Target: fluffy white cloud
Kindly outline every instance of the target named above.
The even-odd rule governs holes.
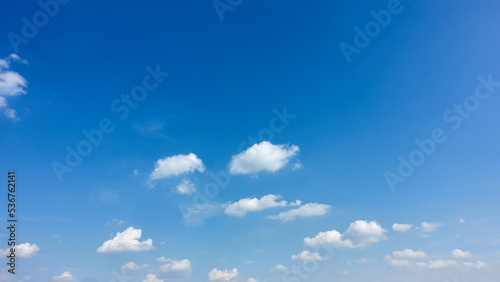
[[[384,233],[387,232],[380,224],[374,221],[369,222],[362,220],[358,220],[352,223],[351,223],[347,231],[342,234],[335,230],[324,232],[319,232],[314,238],[304,238],[305,245],[315,248],[321,247],[342,248],[361,248],[380,241],[387,238]]]
[[[10,66],[11,62],[19,61],[23,63],[27,62],[22,60],[19,56],[15,54],[11,54],[6,58],[0,60],[0,113],[4,116],[11,119],[16,119],[16,110],[9,108],[5,97],[17,96],[26,94],[27,80],[18,73],[10,70]]]
[[[191,183],[189,179],[183,179],[181,183],[176,186],[176,193],[181,194],[191,195],[196,191],[195,187],[193,183]]]
[[[423,222],[422,221],[420,230],[427,233],[436,231],[442,224],[440,223],[431,223]]]
[[[160,266],[159,270],[162,272],[171,272],[182,273],[186,275],[190,275],[192,271],[191,264],[190,260],[186,259],[179,260],[169,258],[164,261],[169,263]]]
[[[285,222],[292,220],[298,217],[305,217],[320,216],[326,214],[330,210],[331,206],[329,205],[314,203],[308,203],[298,208],[279,213],[278,215],[273,216],[269,216],[266,218],[273,219],[282,220]]]
[[[150,265],[144,264],[140,265],[140,266],[135,263],[132,260],[131,262],[127,263],[121,267],[123,269],[135,271],[143,270],[148,268],[149,266]]]
[[[118,232],[114,238],[107,241],[103,243],[104,244],[97,249],[97,253],[115,253],[124,252],[131,251],[129,252],[144,251],[154,249],[152,239],[148,239],[141,242],[137,239],[140,239],[142,235],[142,229],[135,229],[131,226],[122,232]]]
[[[156,275],[154,274],[147,274],[146,279],[145,279],[141,282],[164,282],[164,280],[162,279],[158,279]]]
[[[439,269],[446,268],[455,267],[458,265],[457,261],[453,260],[435,260],[433,261],[429,261],[428,264],[428,268],[431,269]]]
[[[28,258],[32,257],[36,255],[40,249],[36,244],[25,243],[21,244],[20,244],[15,247],[16,251],[16,256],[22,258]],[[5,256],[10,254],[10,248],[8,248],[4,250],[0,248],[0,256],[4,257]]]
[[[289,269],[286,266],[282,265],[276,265],[275,267],[270,270],[270,271],[275,272],[285,272]]]
[[[463,264],[464,266],[473,268],[478,269],[482,269],[486,267],[487,265],[487,264],[481,261],[477,260],[476,262],[463,262]]]
[[[233,270],[229,271],[227,269],[223,271],[216,268],[214,268],[209,272],[208,276],[210,281],[228,281],[235,280],[238,276],[238,272],[236,268],[233,268]]]
[[[155,164],[155,169],[149,176],[150,181],[161,179],[173,176],[178,176],[187,173],[191,173],[197,170],[204,173],[205,167],[201,159],[199,159],[195,154],[191,153],[187,155],[180,154],[158,160]]]
[[[411,224],[404,224],[394,223],[392,227],[393,230],[395,231],[402,232],[406,232],[412,229],[413,227],[413,225]]]
[[[67,271],[65,271],[59,276],[54,276],[52,279],[52,281],[57,282],[78,282],[78,279],[77,279],[73,277],[71,272]]]
[[[471,253],[468,251],[463,251],[459,249],[453,249],[451,252],[452,256],[456,258],[467,258],[471,257]]]
[[[249,282],[258,282],[258,280],[254,278],[250,278],[246,281]]]
[[[306,250],[301,253],[297,255],[292,255],[292,260],[297,261],[295,260],[308,261],[322,261],[326,259],[322,257],[321,256],[318,252],[312,253]]]
[[[241,217],[245,216],[249,212],[260,211],[266,209],[277,207],[295,206],[300,205],[300,201],[297,200],[295,203],[290,203],[290,204],[286,201],[276,201],[282,198],[278,195],[269,194],[260,198],[246,198],[242,199],[237,202],[231,203],[226,204],[225,209],[225,214],[227,215]]]
[[[399,258],[418,259],[422,259],[427,258],[427,255],[422,251],[414,251],[410,249],[405,249],[401,251],[395,251],[394,250],[393,255],[395,258]]]
[[[232,156],[232,159],[229,165],[229,170],[230,174],[255,174],[262,171],[275,172],[284,167],[288,162],[290,158],[296,155],[299,151],[299,147],[294,145],[291,146],[287,145],[275,145],[267,141],[264,141],[258,144],[255,144],[240,154]]]

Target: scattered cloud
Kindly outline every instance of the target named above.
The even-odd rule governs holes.
[[[459,221],[459,223],[465,223],[466,221],[462,218],[460,218]]]
[[[404,224],[394,223],[392,227],[393,230],[395,231],[402,232],[406,232],[412,229],[413,227],[413,225],[411,224]]]
[[[258,280],[254,278],[250,278],[246,281],[249,282],[258,282]]]
[[[73,277],[71,272],[67,271],[65,271],[59,276],[54,276],[52,279],[52,281],[57,282],[78,282],[78,279],[77,279]]]
[[[18,73],[10,70],[11,62],[20,62],[26,64],[27,62],[23,60],[16,54],[12,54],[7,57],[3,59],[0,59],[0,113],[5,117],[9,119],[18,120],[16,111],[8,106],[6,97],[10,97],[22,95],[26,94],[27,80],[22,76]]]
[[[478,260],[475,262],[463,262],[463,265],[467,267],[478,269],[482,269],[488,266],[487,265],[485,262],[483,262]]]
[[[453,249],[451,252],[452,256],[456,258],[462,259],[463,258],[467,258],[471,257],[471,253],[468,251],[463,251],[459,249]]]
[[[274,173],[284,167],[288,162],[290,158],[296,155],[299,151],[299,147],[294,145],[291,146],[287,145],[275,145],[267,141],[264,141],[258,144],[255,144],[240,154],[232,156],[232,159],[229,165],[229,172],[234,175],[241,174],[255,174],[262,171],[266,171]]]
[[[310,247],[316,248],[321,247],[328,247],[341,249],[342,248],[362,248],[387,238],[384,233],[388,231],[381,227],[379,223],[374,221],[369,222],[362,220],[358,220],[352,223],[351,223],[347,231],[342,234],[336,230],[333,230],[325,232],[319,232],[314,238],[304,238],[304,244]]]
[[[440,223],[432,223],[422,222],[421,225],[420,230],[423,232],[428,233],[436,231],[442,224]]]
[[[410,249],[405,249],[401,251],[394,251],[393,254],[394,257],[399,259],[403,258],[414,259],[423,259],[427,258],[427,255],[422,251],[414,251]]]
[[[140,266],[135,263],[132,261],[128,263],[127,263],[121,267],[122,269],[127,270],[137,271],[146,269],[150,266],[146,264],[144,264],[140,265]]]
[[[229,203],[225,205],[225,214],[232,216],[241,217],[245,216],[249,212],[253,212],[276,207],[297,206],[302,203],[298,200],[293,203],[289,203],[283,200],[281,201],[276,201],[282,198],[280,195],[269,194],[260,198],[245,198],[233,203]]]
[[[190,260],[186,259],[179,260],[173,259],[167,258],[169,259],[161,260],[169,263],[160,266],[159,270],[164,273],[169,272],[174,272],[179,274],[190,275],[192,271],[191,264]],[[161,258],[164,259],[164,257]]]
[[[183,179],[181,183],[176,186],[176,193],[180,194],[191,195],[195,192],[196,192],[195,185],[188,179]]]
[[[118,232],[114,238],[107,241],[103,243],[104,244],[97,249],[97,253],[109,253],[130,252],[145,251],[149,250],[154,249],[152,239],[148,239],[141,242],[137,239],[140,239],[142,235],[142,229],[135,229],[131,226],[122,232]]]
[[[221,204],[217,203],[208,203],[206,204],[202,204],[191,206],[184,205],[180,205],[182,212],[182,220],[185,225],[192,226],[197,226],[202,224],[207,219],[218,215],[223,212],[223,208]]]
[[[314,203],[308,203],[298,208],[279,213],[278,215],[272,216],[268,216],[269,219],[281,220],[285,222],[292,220],[298,217],[308,217],[325,215],[332,207],[329,205]]]
[[[276,265],[275,267],[270,270],[270,271],[275,272],[285,272],[289,269],[285,266],[280,264],[281,265]]]
[[[428,262],[428,268],[431,269],[439,269],[446,268],[455,267],[458,265],[457,261],[453,260],[434,260]]]
[[[308,261],[322,261],[326,259],[322,257],[321,256],[318,252],[312,253],[306,250],[301,253],[297,255],[292,255],[292,260],[297,261],[295,260]]]
[[[190,153],[187,155],[183,155],[181,154],[173,156],[160,159],[155,163],[155,169],[149,176],[150,181],[166,178],[173,176],[178,176],[183,174],[195,172],[197,170],[204,173],[205,167],[201,159],[199,159],[194,153]]]
[[[156,275],[157,274],[147,274],[146,278],[141,282],[164,282],[164,280],[162,279],[158,279]]]
[[[24,243],[16,246],[16,257],[25,258],[30,258],[36,255],[40,249],[36,244]],[[4,250],[0,248],[0,256],[4,257],[10,254],[10,248],[8,248]]]
[[[209,272],[208,276],[210,281],[230,281],[235,280],[238,276],[238,271],[235,267],[230,271],[227,270],[227,269],[223,271],[216,268],[214,268]]]
[[[116,219],[112,219],[111,221],[106,223],[106,225],[110,226],[111,225],[117,225],[119,226],[125,223],[125,221]]]

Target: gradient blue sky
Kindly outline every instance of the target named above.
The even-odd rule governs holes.
[[[165,279],[172,273],[159,273],[159,257],[190,261],[191,273],[170,279],[186,281],[208,281],[211,269],[239,271],[232,281],[351,281],[498,281],[500,265],[499,159],[500,89],[497,85],[456,130],[442,115],[475,93],[480,77],[500,82],[500,19],[497,1],[400,1],[401,12],[391,17],[391,21],[348,63],[338,45],[342,42],[354,45],[355,27],[364,28],[373,18],[369,11],[387,9],[389,1],[250,1],[244,0],[220,19],[211,1],[69,1],[30,39],[15,48],[8,37],[11,32],[22,36],[23,16],[32,21],[33,15],[42,10],[37,1],[5,0],[0,8],[0,57],[10,64],[8,70],[20,74],[27,82],[24,95],[3,95],[9,106],[1,107],[0,172],[16,169],[18,180],[18,243],[36,244],[39,250],[27,258],[19,258],[18,273],[13,279],[3,268],[0,281],[18,281],[28,276],[33,281],[120,281],[114,276],[127,262],[150,265],[143,270],[125,272],[134,279],[122,281],[144,281],[149,273]],[[286,151],[295,145],[300,149],[275,171],[231,175],[229,183],[211,200],[212,214],[196,224],[184,221],[179,205],[190,205],[212,179],[209,174],[227,171],[234,156],[265,140]],[[265,218],[298,206],[277,207],[249,213],[242,217],[227,215],[224,207],[245,198],[260,198],[271,193],[288,202],[316,203],[331,206],[324,215],[297,218],[286,222]],[[386,231],[362,247],[327,250],[309,247],[302,240],[333,229],[342,233],[358,220],[372,222]],[[116,128],[60,182],[50,164],[65,161],[67,146],[74,147],[85,138],[81,131],[96,129],[103,118],[109,118]],[[383,173],[397,173],[400,155],[406,158],[417,148],[413,140],[431,138],[434,129],[441,128],[447,136],[404,183],[398,183],[392,192]],[[123,120],[111,108],[112,102],[141,84],[149,66],[170,74]],[[205,170],[149,181],[158,159],[191,153],[201,160]],[[142,230],[141,242],[152,238],[154,249],[136,252],[98,253],[96,248],[130,227]],[[286,266],[290,272],[304,267],[304,262],[291,257],[304,251],[317,252],[324,260],[314,262],[315,267],[304,280],[283,280],[283,273],[269,271],[277,265]],[[283,109],[296,116],[280,131],[262,139],[258,136]],[[420,266],[410,257],[407,265],[395,267],[396,253],[405,249],[426,252]],[[197,191],[191,195],[173,193],[182,179],[188,179]],[[393,223],[414,225],[408,232],[393,231]],[[455,248],[471,254],[462,259],[451,254]],[[5,228],[1,235],[2,250],[7,248]],[[7,107],[16,111],[16,119],[5,115]],[[426,230],[424,222],[437,225],[435,231]],[[53,278],[70,271],[73,278]],[[7,57],[15,52],[22,60]]]

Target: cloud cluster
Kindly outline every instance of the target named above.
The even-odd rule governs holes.
[[[393,267],[400,267],[423,268],[432,270],[450,268],[457,268],[462,267],[467,268],[482,269],[488,266],[483,262],[478,260],[474,262],[461,262],[454,259],[441,259],[425,261],[420,261],[428,257],[424,252],[420,251],[414,251],[410,249],[404,249],[406,250],[393,252],[393,256],[387,255],[385,258],[388,264]],[[457,249],[455,249],[450,253],[456,258],[462,259],[471,257],[470,252]]]
[[[27,83],[26,79],[16,72],[10,70],[10,64],[13,62],[19,62],[26,63],[26,61],[21,59],[17,54],[12,54],[7,57],[3,59],[0,59],[0,113],[5,117],[11,119],[17,119],[16,111],[8,107],[7,101],[6,97],[10,97],[22,95],[26,94]]]
[[[216,268],[214,268],[209,272],[208,276],[210,281],[230,281],[234,280],[238,278],[238,271],[235,267],[230,271],[227,270],[227,269],[223,271]]]
[[[148,239],[141,242],[137,239],[140,239],[142,235],[142,229],[135,229],[131,226],[122,232],[118,232],[115,237],[103,243],[104,244],[97,249],[97,253],[111,253],[130,252],[145,251],[149,250],[154,249],[152,239]]]
[[[189,180],[187,179],[183,179],[181,183],[176,186],[176,193],[180,194],[191,195],[196,191],[194,184]]]
[[[255,174],[262,171],[267,171],[273,173],[284,167],[288,162],[290,158],[296,155],[299,151],[299,147],[294,145],[291,146],[287,145],[275,145],[267,141],[260,142],[262,143],[255,144],[239,154],[233,156],[229,165],[229,172],[234,175],[243,174]]]
[[[327,247],[339,249],[346,248],[362,248],[387,238],[384,233],[388,231],[381,227],[379,223],[374,221],[369,222],[362,220],[358,220],[350,224],[349,228],[342,234],[336,230],[333,230],[325,232],[319,232],[314,238],[304,238],[304,244],[312,248]]]

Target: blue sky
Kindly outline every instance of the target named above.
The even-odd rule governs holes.
[[[499,4],[493,1],[427,3],[422,1],[393,0],[335,3],[331,1],[201,1],[193,4],[182,1],[22,1],[6,0],[0,9],[0,124],[1,172],[17,171],[18,274],[8,274],[3,257],[0,281],[338,281],[496,281],[500,275],[499,150],[500,101]],[[2,258],[7,247],[5,227],[0,235]],[[79,155],[67,158],[69,149]]]

